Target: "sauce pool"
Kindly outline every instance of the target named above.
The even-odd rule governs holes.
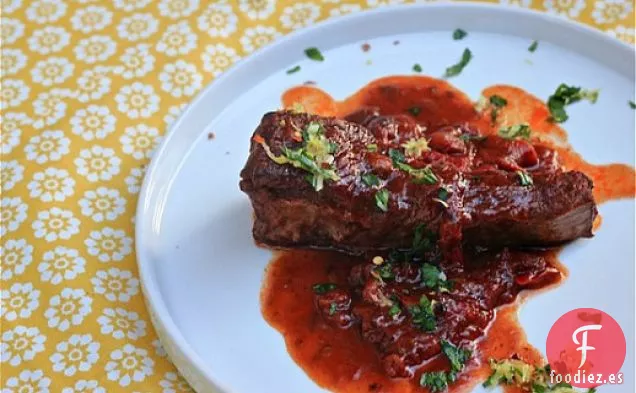
[[[343,329],[331,325],[317,309],[312,286],[317,283],[330,282],[346,288],[350,286],[350,272],[357,265],[368,262],[368,258],[355,257],[328,251],[295,251],[278,251],[267,270],[261,294],[262,313],[267,321],[284,336],[288,351],[297,364],[320,386],[338,393],[379,392],[409,393],[426,391],[419,384],[419,378],[390,378],[386,373],[376,346],[363,338],[358,327]],[[562,163],[567,169],[582,171],[594,181],[594,198],[599,203],[618,198],[633,197],[635,192],[635,174],[633,168],[621,164],[595,165],[585,162],[568,144],[566,131],[549,121],[549,113],[544,103],[530,94],[516,87],[499,85],[486,88],[481,94],[486,97],[496,94],[506,99],[508,104],[499,111],[496,122],[492,122],[489,113],[479,113],[466,95],[443,80],[418,76],[392,76],[373,81],[343,101],[336,101],[327,93],[314,86],[299,86],[291,88],[283,94],[282,101],[285,108],[300,103],[307,112],[328,116],[344,117],[362,108],[373,107],[379,108],[382,115],[410,115],[424,127],[433,129],[448,124],[467,123],[477,128],[484,134],[495,134],[502,124],[518,124],[527,121],[533,131],[533,142],[539,141],[558,152]],[[544,280],[530,289],[526,288],[518,297],[516,291],[512,301],[493,310],[494,316],[476,343],[473,358],[449,390],[453,392],[469,391],[489,375],[488,358],[506,359],[514,355],[531,364],[543,364],[541,353],[528,343],[524,332],[517,320],[518,306],[530,295],[541,289],[555,287],[567,273],[565,269],[558,261],[558,250],[554,249],[541,254],[551,275],[549,280]],[[433,359],[417,370],[417,376],[423,371],[438,369],[439,361]],[[514,392],[514,388],[506,387],[507,391]],[[594,227],[600,225],[600,218]]]

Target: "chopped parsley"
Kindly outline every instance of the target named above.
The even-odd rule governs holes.
[[[315,284],[312,288],[314,293],[319,294],[324,294],[333,290],[337,288],[336,284],[330,283],[323,283],[319,284]]]
[[[331,303],[330,306],[329,311],[329,315],[334,315],[337,310],[337,305],[335,303]]]
[[[392,306],[390,307],[388,312],[391,317],[394,317],[400,314],[401,313],[401,309],[399,304],[398,302],[394,302]]]
[[[498,135],[505,139],[509,139],[509,140],[521,138],[522,139],[528,139],[531,134],[531,129],[528,124],[519,124],[511,126],[499,128]]]
[[[412,69],[414,72],[421,73],[423,69],[422,68],[420,64],[417,63],[413,65]]]
[[[594,103],[597,101],[599,92],[598,90],[590,90],[579,87],[572,86],[562,83],[548,99],[547,104],[551,115],[551,119],[553,122],[560,123],[565,122],[569,117],[566,112],[565,108],[566,106],[584,99]]]
[[[538,41],[536,40],[534,40],[528,48],[528,51],[533,53],[534,52],[535,52],[538,47]]]
[[[487,139],[487,136],[468,134],[463,134],[458,137],[463,141],[474,141],[478,142]]]
[[[315,61],[324,61],[324,58],[322,54],[318,48],[314,47],[310,47],[310,48],[305,49],[304,53],[305,53],[307,57]]]
[[[420,378],[420,386],[428,388],[431,393],[442,392],[447,390],[449,377],[445,371],[436,371],[434,372],[427,372],[422,374]]]
[[[282,155],[278,156],[274,155],[267,144],[260,138],[258,142],[261,144],[269,158],[278,164],[288,164],[309,172],[305,179],[314,187],[315,191],[321,191],[325,179],[335,181],[339,180],[339,176],[336,173],[333,163],[334,158],[333,154],[337,149],[337,145],[327,139],[324,135],[324,129],[320,123],[314,122],[310,122],[302,132],[302,138],[303,144],[300,148],[293,149],[283,146],[282,149]]]
[[[516,172],[520,180],[520,184],[523,186],[532,186],[533,184],[533,180],[529,173],[526,172],[526,171],[520,170]]]
[[[377,152],[378,148],[377,144],[368,144],[366,147],[369,152]]]
[[[629,102],[628,100],[629,105],[631,109],[636,109],[636,104],[635,102],[630,100]]]
[[[435,234],[428,230],[427,229],[425,224],[419,224],[415,229],[412,244],[412,251],[416,253],[420,253],[429,250],[433,247],[436,240]]]
[[[415,326],[420,329],[427,332],[431,332],[435,330],[436,326],[436,319],[433,308],[434,304],[425,295],[421,295],[418,305],[413,305],[408,308],[409,312],[412,317],[412,321]]]
[[[418,116],[421,112],[421,108],[417,106],[411,106],[413,107],[409,107],[407,110],[410,114],[414,116]]]
[[[536,367],[521,360],[517,359],[509,359],[498,361],[490,358],[489,362],[492,373],[489,377],[483,384],[484,387],[492,387],[498,385],[512,385],[532,393],[579,393],[570,384],[563,382],[551,385],[549,376],[551,372],[549,364],[544,367]],[[597,388],[589,388],[586,393],[595,393]]]
[[[489,97],[489,101],[492,107],[491,112],[491,122],[494,123],[496,122],[498,114],[498,111],[502,108],[507,105],[507,100],[504,98],[500,96],[496,95],[493,95]]]
[[[390,195],[388,190],[386,189],[379,189],[375,194],[375,202],[377,207],[384,212],[388,212],[388,207],[389,197]]]
[[[302,68],[298,65],[294,66],[296,67],[291,68],[286,71],[287,74],[292,74],[297,72]]]
[[[374,271],[378,273],[379,277],[386,280],[390,280],[394,278],[395,276],[393,271],[393,267],[392,263],[388,262],[382,264],[374,269]]]
[[[399,150],[393,149],[389,149],[389,155],[393,162],[394,166],[403,171],[408,173],[414,178],[413,182],[417,184],[430,184],[428,185],[436,184],[438,180],[433,172],[430,167],[420,168],[415,168],[405,163],[405,157]]]
[[[458,348],[451,343],[443,339],[441,342],[442,351],[448,359],[451,365],[451,372],[457,373],[463,369],[465,364],[469,359],[471,355],[471,351],[467,349]]]
[[[459,28],[455,30],[454,31],[452,36],[454,40],[460,40],[466,37],[469,34],[464,30]]]
[[[376,186],[380,186],[380,181],[378,177],[372,173],[368,173],[361,176],[363,183],[370,187]]]
[[[449,78],[460,74],[468,63],[469,63],[472,58],[472,53],[467,47],[463,53],[461,58],[459,62],[447,68],[446,69],[444,77]]]
[[[405,155],[411,157],[419,157],[423,153],[429,151],[430,149],[428,145],[428,141],[424,137],[416,139],[412,139],[401,145],[405,150]]]
[[[425,287],[441,291],[447,291],[452,287],[452,283],[448,281],[446,275],[437,267],[428,263],[424,263],[420,269],[421,273],[421,279],[422,283]]]
[[[420,378],[420,386],[428,388],[431,392],[438,392],[445,391],[452,382],[456,381],[457,377],[457,373],[461,371],[464,367],[471,355],[471,351],[456,347],[448,341],[441,340],[442,351],[449,361],[451,365],[451,371],[439,371],[423,373]]]
[[[438,198],[443,201],[447,201],[449,193],[448,189],[447,189],[444,187],[440,187],[438,191]]]

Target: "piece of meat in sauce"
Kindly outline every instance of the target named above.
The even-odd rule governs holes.
[[[429,131],[407,116],[381,116],[371,109],[349,115],[348,120],[284,111],[266,113],[254,134],[247,163],[241,173],[240,187],[250,197],[255,214],[253,234],[257,242],[271,247],[294,248],[330,248],[356,253],[372,250],[408,247],[415,227],[423,222],[436,232],[450,222],[440,234],[447,243],[461,242],[486,247],[521,246],[553,246],[578,238],[592,236],[592,223],[597,213],[590,179],[581,172],[562,170],[553,151],[524,140],[508,140],[491,135],[484,139],[468,125],[443,126]],[[284,149],[296,149],[302,146],[300,134],[312,124],[319,124],[326,138],[337,147],[333,155],[333,168],[338,180],[324,180],[324,187],[318,191],[307,180],[307,171],[288,164],[275,163],[263,146],[268,147],[273,155],[280,156]],[[437,180],[433,184],[416,184],[412,173],[397,167],[391,149],[404,155],[404,164],[413,169],[430,168]],[[405,155],[405,144],[410,141],[426,139],[427,145],[416,155]],[[519,171],[526,171],[532,178],[534,185],[520,185]],[[386,212],[378,207],[378,192],[386,192]],[[368,184],[362,179],[369,174],[379,178],[378,184]],[[441,189],[446,195],[440,200]]]

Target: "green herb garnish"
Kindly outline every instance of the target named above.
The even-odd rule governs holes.
[[[329,311],[329,315],[334,315],[337,310],[337,307],[335,303],[331,303],[330,306]]]
[[[516,172],[520,180],[520,184],[523,186],[532,186],[533,184],[533,180],[529,173],[526,172],[526,171],[520,170]]]
[[[412,70],[415,72],[420,73],[422,72],[422,68],[420,64],[417,63],[413,65]]]
[[[274,155],[268,145],[263,140],[259,141],[269,158],[278,164],[288,164],[309,172],[305,179],[314,187],[315,191],[321,191],[325,179],[335,181],[340,179],[335,170],[333,163],[334,158],[333,155],[337,149],[337,145],[327,139],[324,135],[324,129],[320,123],[314,122],[310,122],[302,132],[303,144],[300,148],[292,149],[285,146],[282,147],[282,155],[278,156]]]
[[[462,349],[455,346],[451,343],[443,339],[441,342],[442,351],[448,359],[451,365],[451,372],[458,372],[463,369],[465,364],[469,359],[471,355],[471,351],[466,349]]]
[[[528,48],[528,51],[531,52],[535,52],[538,47],[538,41],[536,40],[534,40]]]
[[[468,34],[467,32],[462,29],[457,29],[453,31],[453,36],[452,36],[454,40],[460,40],[467,36]]]
[[[433,232],[428,231],[425,224],[419,224],[415,229],[411,248],[414,253],[420,253],[429,250],[433,247],[436,240]]]
[[[408,309],[412,317],[413,324],[420,329],[424,331],[429,332],[435,330],[436,326],[436,320],[433,308],[433,303],[425,296],[427,295],[422,295],[417,305],[410,306]]]
[[[378,177],[372,173],[368,173],[361,176],[363,183],[370,187],[376,186],[380,186],[380,181]]]
[[[428,145],[428,141],[424,137],[416,139],[411,139],[405,143],[401,145],[405,150],[405,155],[411,157],[419,157],[423,153],[429,151],[430,149]]]
[[[317,284],[313,285],[312,290],[313,288],[314,293],[319,294],[324,294],[333,290],[337,287],[336,284],[330,283],[319,283],[321,284]]]
[[[511,140],[514,139],[528,139],[531,134],[531,130],[528,124],[518,124],[513,126],[503,127],[499,129],[498,133],[502,138]]]
[[[368,144],[366,147],[369,152],[377,152],[378,148],[377,144]]]
[[[394,302],[392,306],[390,307],[388,312],[391,317],[394,317],[400,314],[401,313],[401,309],[399,304],[398,302]]]
[[[493,95],[489,97],[489,101],[492,106],[491,113],[491,123],[495,123],[497,118],[499,109],[500,109],[507,105],[507,100],[504,98],[500,96],[496,95]]]
[[[305,51],[306,56],[315,61],[324,61],[324,58],[322,54],[318,48],[314,47],[310,47],[310,48],[305,49],[304,53]]]
[[[565,110],[566,106],[584,99],[588,100],[592,103],[597,102],[599,91],[597,90],[592,90],[582,89],[581,87],[569,86],[565,84],[559,85],[554,94],[549,97],[547,102],[548,108],[551,114],[551,120],[557,123],[565,122],[569,117]]]
[[[478,142],[487,139],[487,137],[485,136],[479,135],[463,134],[459,136],[460,139],[464,141],[474,141]]]
[[[470,61],[472,58],[472,53],[467,47],[464,51],[460,60],[458,63],[451,66],[446,69],[444,77],[449,78],[460,74],[465,67]]]
[[[447,189],[444,187],[440,187],[440,188],[438,191],[438,198],[443,201],[447,201],[449,193],[448,189]]]
[[[380,189],[382,190],[378,190],[375,194],[375,198],[376,206],[381,210],[384,212],[388,211],[389,193],[390,192],[386,189]]]
[[[409,107],[407,110],[410,114],[414,116],[418,116],[421,112],[421,108],[417,106],[411,106],[413,107]]]
[[[445,371],[437,371],[433,372],[427,372],[422,374],[420,378],[420,386],[428,388],[429,391],[433,393],[440,392],[447,390],[449,377]]]
[[[421,272],[422,284],[426,287],[437,290],[443,291],[447,291],[452,287],[452,283],[448,281],[446,275],[440,269],[433,265],[424,262],[420,270]]]
[[[631,109],[636,109],[636,104],[635,102],[630,100],[629,102],[628,100],[629,105]]]
[[[438,180],[433,172],[430,167],[420,168],[415,168],[405,163],[405,157],[399,150],[393,149],[389,149],[389,155],[393,162],[394,166],[403,171],[408,173],[414,178],[413,182],[417,184],[430,184],[428,185],[436,184]]]
[[[374,269],[382,279],[389,280],[393,279],[394,277],[393,267],[392,263],[388,262],[386,262],[379,266]]]
[[[286,71],[287,74],[292,74],[297,72],[302,68],[298,65],[294,66],[296,67],[291,68]]]

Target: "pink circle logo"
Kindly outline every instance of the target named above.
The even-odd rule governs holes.
[[[619,371],[625,359],[626,353],[626,342],[624,334],[618,323],[608,314],[600,310],[589,308],[581,308],[567,312],[556,321],[549,332],[546,345],[546,353],[552,370],[550,377],[553,383],[568,383],[575,387],[588,388],[606,384],[619,384],[623,382],[623,375]]]

